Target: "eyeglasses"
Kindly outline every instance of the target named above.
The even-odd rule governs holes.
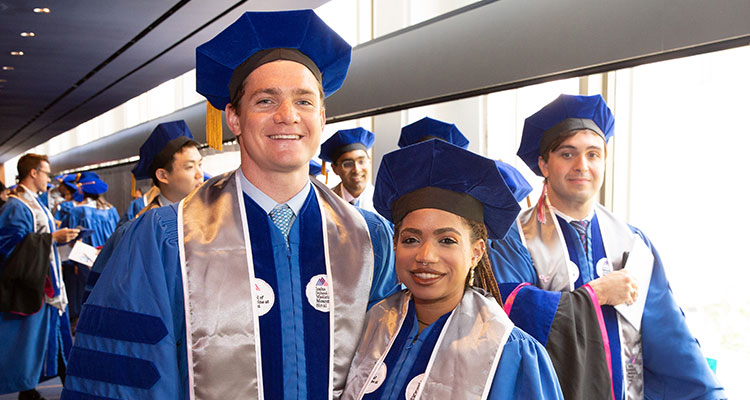
[[[341,162],[340,165],[343,169],[353,169],[355,165],[355,162],[358,167],[363,168],[367,167],[369,163],[369,159],[365,158],[359,158],[361,159],[354,160],[348,159]]]
[[[52,175],[51,174],[51,171],[46,171],[39,168],[36,168],[36,170],[45,174],[48,176]]]

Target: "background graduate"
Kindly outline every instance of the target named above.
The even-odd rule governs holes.
[[[57,245],[71,240],[79,233],[77,229],[58,229],[50,211],[36,195],[45,190],[50,180],[51,171],[46,155],[26,154],[18,160],[18,184],[11,192],[7,201],[0,209],[0,394],[19,392],[19,399],[39,399],[39,393],[34,389],[40,381],[56,376],[64,380],[66,362],[72,343],[67,310],[68,301],[65,291]]]
[[[371,178],[372,161],[368,152],[375,140],[375,134],[363,128],[359,127],[354,129],[339,130],[321,145],[320,159],[332,165],[333,172],[340,177],[341,182],[332,188],[333,192],[354,206],[370,211],[375,212],[372,198],[374,188],[370,182]]]
[[[367,325],[349,373],[344,399],[562,399],[562,394],[547,353],[538,342],[512,324],[500,305],[500,296],[485,251],[487,237],[502,238],[520,209],[493,161],[439,140],[429,140],[387,154],[383,159],[376,182],[375,205],[379,212],[395,224],[396,273],[407,289],[391,296],[376,305],[368,312]]]
[[[76,195],[82,197],[82,201],[67,209],[60,222],[60,228],[67,228],[84,229],[91,230],[90,234],[80,239],[85,243],[93,247],[101,248],[107,240],[114,232],[119,220],[118,210],[103,198],[109,186],[93,172],[86,172],[76,184]],[[67,259],[63,264],[63,274],[69,301],[69,315],[73,332],[75,328],[84,298],[84,290],[91,267]]]

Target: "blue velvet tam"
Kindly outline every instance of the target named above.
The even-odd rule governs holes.
[[[375,134],[363,128],[359,127],[353,129],[339,130],[321,145],[321,152],[319,156],[321,160],[331,163],[335,163],[341,155],[347,152],[359,149],[366,151],[371,148],[375,140]]]
[[[485,223],[489,238],[496,239],[503,238],[521,210],[499,171],[494,161],[441,140],[428,140],[389,153],[384,156],[378,172],[373,199],[376,210],[395,225],[410,212],[418,209],[429,208],[441,209],[472,220]]]
[[[241,89],[245,78],[256,68],[266,63],[282,59],[299,62],[307,67],[321,83],[326,97],[332,94],[341,87],[345,79],[351,59],[351,46],[325,23],[311,10],[295,10],[291,11],[261,12],[246,12],[236,21],[209,41],[196,48],[196,70],[197,92],[204,96],[217,110],[222,110]]]
[[[179,149],[186,143],[193,140],[193,135],[184,120],[178,120],[159,124],[140,148],[140,158],[138,163],[131,171],[136,179],[144,179],[152,177],[153,172],[160,168],[164,167],[171,159],[175,152]]]
[[[496,159],[495,163],[504,180],[517,202],[520,202],[528,196],[532,192],[533,188],[518,170],[509,164]]]
[[[323,171],[322,170],[322,165],[314,160],[310,160],[309,163],[309,175],[316,176],[320,175]],[[328,169],[326,167],[326,173]]]
[[[203,174],[203,178],[204,182],[212,178],[213,177],[209,174],[204,172]]]
[[[105,193],[108,189],[108,185],[97,176],[89,175],[81,178],[77,185],[77,189],[78,193],[84,194],[82,193],[97,195]]]
[[[517,154],[537,176],[543,176],[537,164],[539,156],[547,151],[549,146],[564,133],[571,131],[587,129],[596,132],[607,142],[614,132],[614,117],[601,95],[586,96],[561,94],[559,97],[525,120],[521,142]]]
[[[398,147],[403,147],[431,139],[440,139],[465,149],[467,148],[470,142],[460,131],[455,125],[444,122],[427,117],[405,126],[401,130],[401,134],[398,143]]]

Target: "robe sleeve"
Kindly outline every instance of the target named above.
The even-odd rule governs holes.
[[[184,311],[181,272],[179,261],[176,206],[159,209],[140,218],[125,232],[120,244],[115,249],[82,311],[78,324],[75,343],[69,359],[66,384],[61,399],[120,398],[184,399],[187,387]]]
[[[519,233],[518,226],[514,223],[509,231],[503,239],[499,240],[489,240],[487,248],[490,261],[496,278],[498,283],[507,282],[528,282],[534,285],[538,285],[537,276],[529,252],[523,244]]]
[[[585,285],[572,292],[562,292],[546,291],[529,284],[500,284],[500,290],[503,297],[505,310],[514,323],[545,346],[556,371],[566,399],[612,398],[611,373],[606,330],[598,302]]]
[[[374,260],[373,280],[368,303],[368,309],[381,300],[399,291],[400,287],[395,270],[393,248],[393,230],[389,222],[380,216],[368,211],[362,209],[358,209],[366,221],[373,246]]]
[[[10,198],[0,209],[0,271],[2,265],[12,252],[16,245],[20,243],[26,235],[34,231],[33,222],[33,216],[26,206],[18,199]]]
[[[549,357],[543,346],[529,335],[517,328],[514,327],[504,348],[493,380],[488,399],[495,400],[518,399],[563,399],[561,388]]]
[[[131,220],[138,214],[139,211],[145,207],[144,198],[140,197],[131,201],[128,208],[126,212],[125,219],[126,221]]]
[[[646,398],[661,399],[683,398],[688,399],[723,399],[727,398],[723,388],[710,368],[695,337],[689,331],[684,314],[675,301],[659,255],[650,240],[637,228],[631,227],[632,231],[642,238],[654,256],[654,263],[642,321],[642,337],[644,372],[644,394]]]

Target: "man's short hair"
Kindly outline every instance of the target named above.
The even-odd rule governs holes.
[[[151,175],[152,181],[154,185],[160,188],[160,181],[156,177],[156,170],[160,169],[164,169],[171,173],[173,170],[174,161],[175,161],[174,155],[182,152],[189,147],[193,147],[197,149],[200,147],[199,143],[193,140],[189,140],[176,150],[170,157],[166,164],[162,166],[157,166],[154,170]]]
[[[18,173],[17,178],[20,181],[26,178],[30,174],[31,170],[38,169],[43,161],[45,162],[49,162],[47,155],[42,155],[31,153],[29,153],[22,156],[18,161],[17,165],[17,169]]]

